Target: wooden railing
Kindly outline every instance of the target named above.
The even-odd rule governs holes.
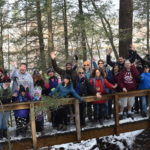
[[[72,142],[89,139],[92,138],[96,137],[95,138],[106,135],[114,134],[118,135],[121,133],[129,131],[132,131],[143,128],[150,128],[149,119],[145,121],[137,123],[138,122],[133,122],[130,126],[126,125],[120,125],[119,122],[119,114],[118,116],[119,110],[119,104],[118,102],[121,97],[141,96],[143,96],[148,95],[149,105],[149,117],[150,115],[150,90],[139,90],[137,91],[133,91],[125,93],[123,92],[111,94],[103,95],[102,99],[104,100],[104,99],[108,100],[110,99],[114,100],[114,113],[115,123],[113,127],[103,128],[102,127],[103,131],[101,130],[93,129],[85,131],[81,131],[80,124],[80,118],[79,102],[73,98],[71,98],[67,99],[67,103],[64,103],[64,105],[69,104],[74,104],[75,109],[75,113],[76,133],[76,137],[75,139],[75,134],[74,132],[67,135],[67,134],[61,137],[65,139],[60,140],[59,135],[58,135],[54,137],[49,137],[51,138],[46,137],[42,139],[43,138],[37,138],[36,135],[35,116],[35,107],[37,107],[40,105],[44,105],[44,101],[33,102],[15,103],[11,104],[3,105],[3,109],[5,110],[9,110],[30,109],[31,131],[32,129],[32,145],[31,147],[31,142],[28,143],[30,148],[36,149],[42,146],[49,146],[57,144],[61,144],[64,142]],[[96,97],[94,96],[90,96],[88,97],[84,97],[84,101],[87,102],[91,102],[96,101]],[[48,139],[52,139],[54,140],[48,143]],[[6,143],[4,143],[4,150],[5,148],[7,149]],[[45,142],[46,145],[41,144],[40,142]],[[16,150],[18,149],[16,148],[11,148]],[[2,108],[0,108],[0,111],[2,111]],[[98,132],[100,133],[102,134],[98,134]],[[70,139],[66,139],[68,138],[70,138]],[[45,141],[42,140],[45,139]],[[134,125],[135,123],[135,127]]]

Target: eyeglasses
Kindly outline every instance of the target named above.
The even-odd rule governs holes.
[[[84,72],[79,72],[79,74],[84,74]]]
[[[83,66],[89,66],[89,64],[85,65]]]

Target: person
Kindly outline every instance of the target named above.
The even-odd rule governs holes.
[[[101,99],[102,95],[101,97],[102,94],[106,94],[106,87],[110,89],[116,88],[117,86],[117,84],[114,85],[110,83],[107,81],[105,73],[103,69],[94,69],[91,76],[90,83],[92,86],[96,91],[96,96]],[[104,100],[101,100],[93,102],[94,106],[94,119],[95,121],[99,121],[100,124],[103,125],[104,118],[107,114],[106,113],[106,102],[108,102]]]
[[[12,88],[14,93],[17,89],[18,91],[18,89],[20,85],[24,86],[24,87],[29,89],[29,92],[32,97],[33,95],[34,87],[33,80],[32,76],[27,72],[27,65],[25,63],[21,63],[19,69],[19,70],[15,67],[17,66],[16,63],[14,63],[15,68],[13,69],[10,75],[11,80],[12,78],[13,83]]]
[[[78,68],[77,73],[76,82],[74,83],[75,87],[75,91],[81,96],[84,96],[91,95],[95,94],[95,92],[93,88],[91,86],[89,82],[84,73],[84,70],[82,68]],[[85,122],[85,105],[86,107],[85,103],[80,103],[80,121],[81,127],[84,127],[86,125]]]
[[[49,88],[48,91],[49,89],[48,93],[50,94],[52,89],[56,88],[60,82],[59,78],[56,76],[53,68],[50,68],[47,72],[48,78],[49,76],[48,82],[49,80]]]
[[[22,109],[18,110],[14,110],[14,114],[17,127],[16,128],[16,136],[19,136],[20,135],[24,137],[25,136],[26,136],[28,122],[29,120],[29,109]],[[17,97],[12,99],[16,101],[14,102],[26,102],[31,100],[32,98],[29,93],[29,92],[28,88],[24,89],[26,88],[22,85],[19,86],[19,91],[14,92],[16,95],[13,94],[14,98],[15,96]]]
[[[88,60],[87,60],[83,62],[84,76],[89,80],[91,75],[91,71],[90,64]],[[93,112],[92,107],[92,102],[88,102],[86,106],[87,107],[86,111],[88,111],[86,113],[89,120],[90,121],[92,121]]]
[[[12,91],[11,93],[10,83],[11,81],[9,77],[5,77],[4,76],[2,85],[0,85],[0,101],[1,105],[6,104],[7,104],[11,103]],[[3,109],[0,113],[0,139],[9,137],[7,135],[7,131],[8,127],[7,126],[10,113],[9,111],[3,111]]]
[[[120,69],[123,69],[124,68],[124,64],[125,60],[122,56],[119,57],[117,62],[111,60],[111,58],[112,48],[110,48],[106,50],[106,63],[112,67],[115,65],[113,64],[118,64]]]
[[[61,98],[67,97],[70,94],[81,102],[83,102],[83,100],[76,92],[73,87],[73,84],[71,82],[71,77],[69,75],[65,75],[63,80],[62,83],[59,84],[55,90],[50,93],[50,96],[57,94],[58,96],[56,97]],[[57,109],[56,114],[56,120],[57,118],[56,122],[57,128],[59,130],[66,130],[67,128],[67,118],[68,110],[68,106],[61,106],[61,107]]]
[[[52,91],[53,90],[56,88],[57,88],[57,87],[60,82],[59,78],[56,76],[53,68],[49,68],[47,72],[47,74],[49,78],[48,79],[49,87],[47,92],[48,94],[49,95]],[[51,114],[51,117],[52,127],[54,127],[54,128],[58,126],[57,123],[56,115],[57,111],[54,111],[56,110],[51,108],[50,110]]]
[[[135,90],[137,89],[138,82],[139,78],[139,73],[135,66],[131,64],[132,63],[128,60],[126,60],[125,63],[124,69],[121,70],[118,77],[118,82],[119,80],[118,84],[120,88],[120,90],[122,90],[124,92]],[[127,97],[121,98],[119,102],[120,104],[120,119],[124,119],[125,117],[125,115],[123,113],[125,107],[129,108],[128,109],[127,117],[134,119],[133,114],[132,116],[131,110],[133,106],[135,101],[135,97],[134,96],[132,97]]]
[[[144,67],[144,71],[140,76],[140,80],[138,88],[139,90],[150,89],[150,71],[149,73],[150,69],[149,66],[145,65]],[[147,117],[147,110],[148,96],[141,96],[141,113],[142,117]]]
[[[77,74],[76,71],[76,67],[73,67],[72,63],[71,62],[67,62],[66,65],[66,66],[65,70],[60,68],[60,66],[59,68],[56,62],[56,52],[53,52],[49,55],[51,56],[52,64],[53,67],[55,72],[57,72],[61,77],[63,79],[65,75],[69,75],[70,76],[72,81],[74,82],[75,79]]]
[[[2,85],[4,76],[3,71],[4,70],[0,68],[0,85]]]

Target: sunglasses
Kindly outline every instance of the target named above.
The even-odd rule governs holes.
[[[89,64],[85,65],[83,66],[89,66]]]
[[[84,72],[79,72],[79,74],[84,74]]]

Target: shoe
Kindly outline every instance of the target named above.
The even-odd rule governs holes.
[[[7,131],[7,129],[4,129],[3,132],[3,136],[4,138],[8,138]]]
[[[3,129],[0,129],[0,141],[3,137]]]
[[[63,124],[59,124],[57,128],[58,131],[62,130],[63,126]]]
[[[122,114],[119,115],[119,120],[121,120],[125,119],[125,116]]]
[[[147,115],[145,112],[141,112],[143,113],[141,114],[143,118],[148,116]]]
[[[103,125],[104,119],[99,119],[100,126],[101,125]]]
[[[132,119],[133,121],[134,119],[134,118],[132,114],[131,113],[127,115],[127,117]]]
[[[62,129],[60,130],[65,131],[67,130],[67,125],[63,125]]]

